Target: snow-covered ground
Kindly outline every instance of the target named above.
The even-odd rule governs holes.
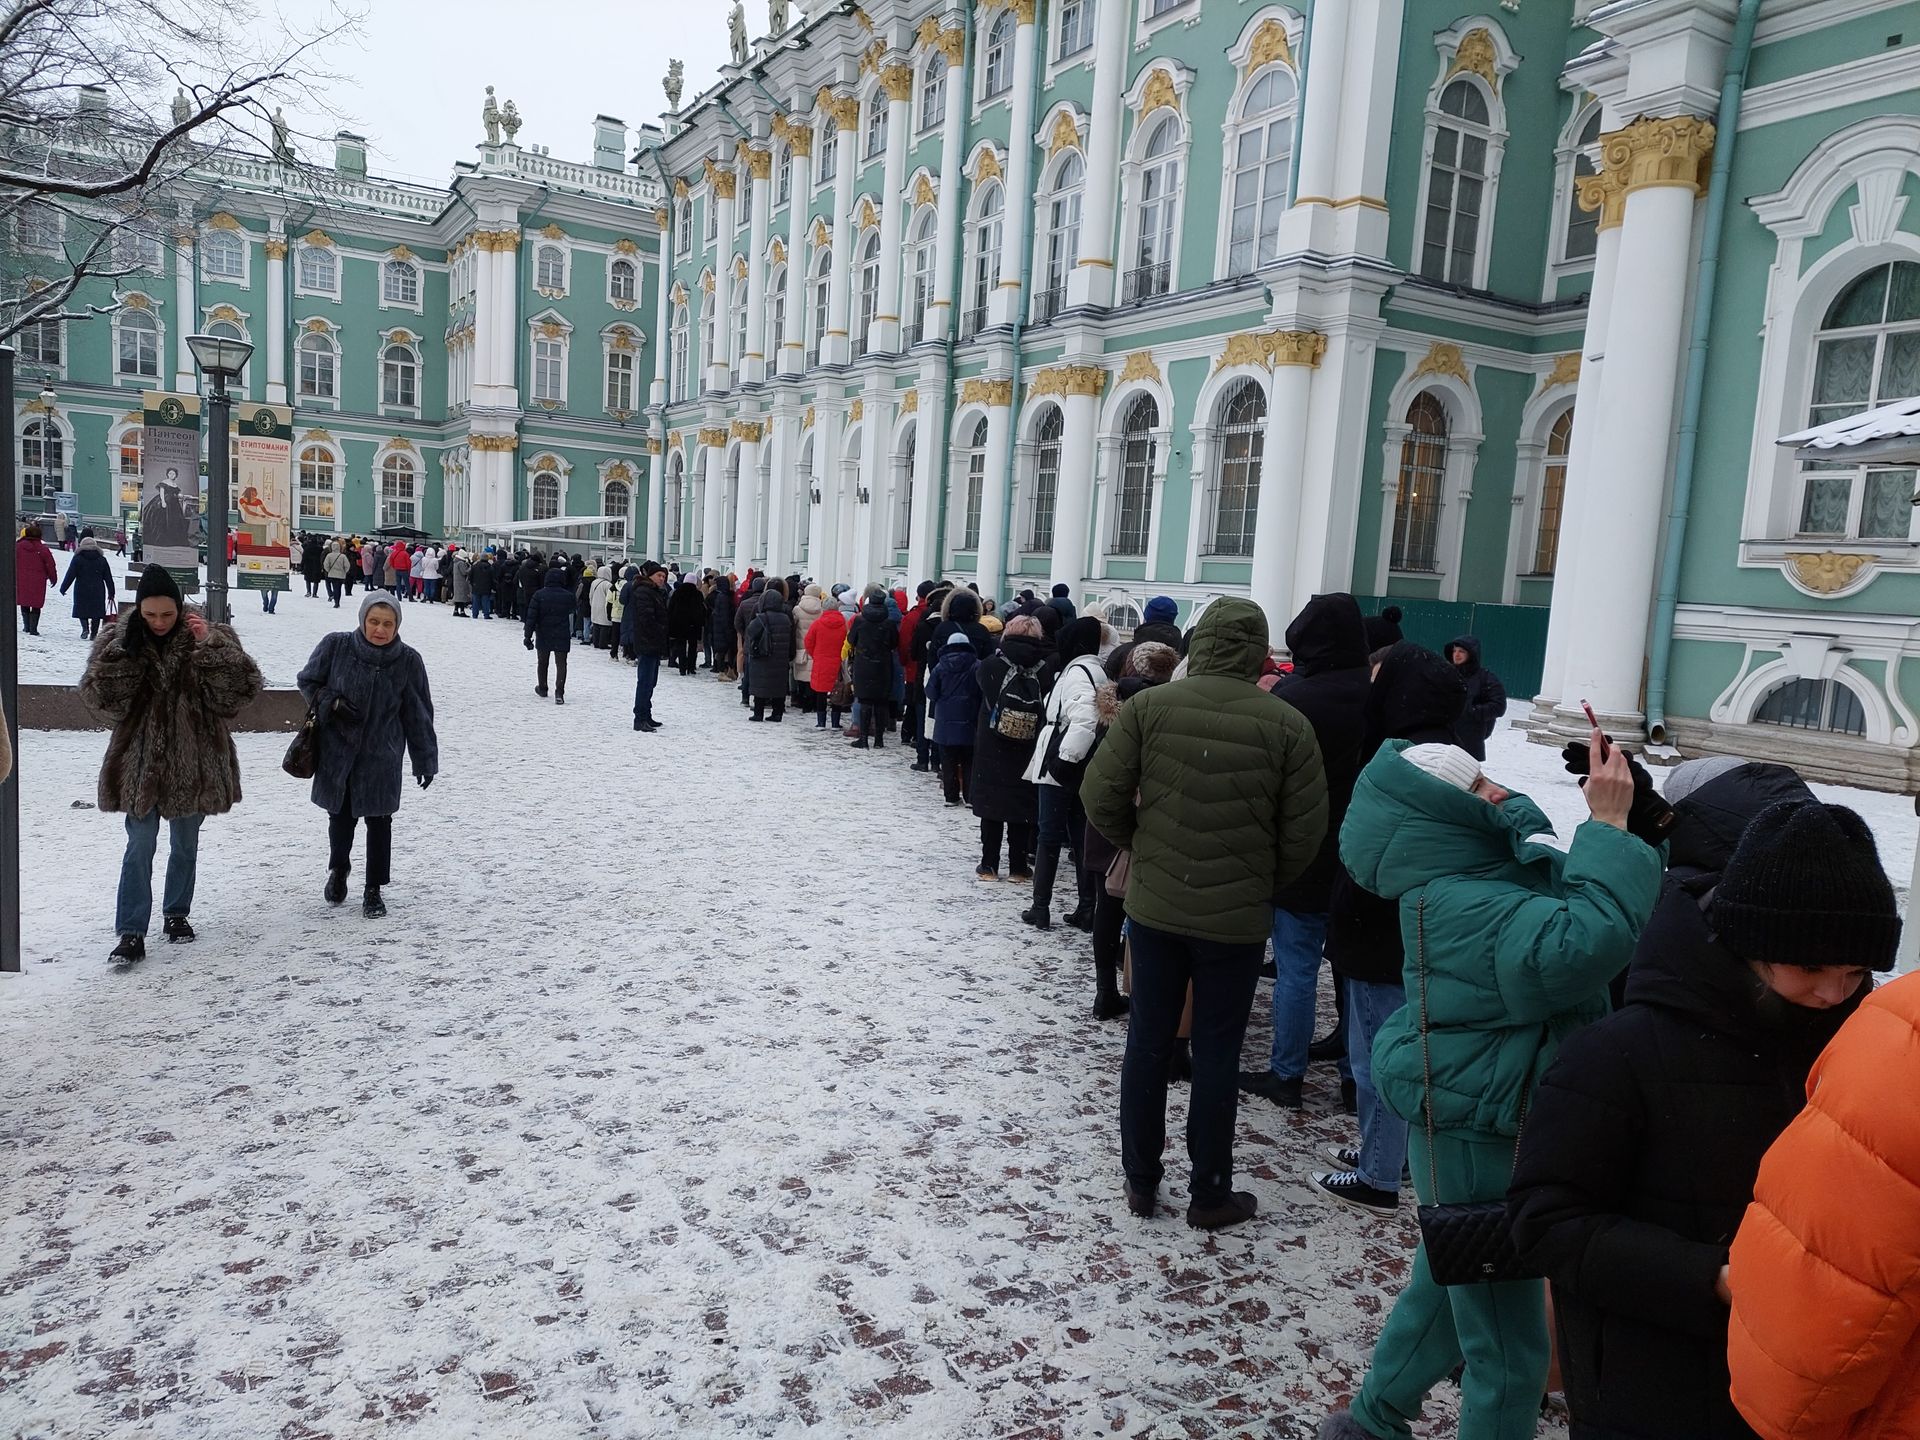
[[[323,904],[325,819],[278,766],[284,736],[240,736],[247,801],[204,829],[195,946],[155,949],[126,974],[105,967],[122,830],[90,807],[104,735],[28,733],[22,743],[26,973],[0,986],[7,1101],[0,1122],[0,1432],[36,1437],[466,1435],[529,1437],[830,1434],[1303,1437],[1355,1384],[1409,1260],[1414,1228],[1337,1209],[1304,1184],[1321,1145],[1353,1139],[1328,1070],[1315,1068],[1304,1115],[1243,1106],[1239,1160],[1262,1215],[1217,1238],[1184,1227],[1184,1156],[1171,1155],[1162,1215],[1146,1224],[1125,1214],[1117,1161],[1118,1026],[1093,1024],[1084,937],[1021,927],[1018,890],[974,881],[975,826],[895,749],[860,753],[805,723],[747,725],[732,691],[707,677],[662,676],[656,736],[630,730],[631,669],[577,648],[566,708],[536,700],[518,626],[408,607],[401,634],[428,659],[440,718],[442,779],[403,802],[386,921]],[[293,593],[272,617],[236,593],[237,626],[272,682],[287,684],[319,636],[351,615]],[[1552,753],[1500,737],[1491,768],[1570,820],[1580,803]],[[58,605],[21,649],[24,679],[75,680],[85,648]],[[1433,1404],[1433,1434],[1451,1433],[1452,1390]],[[1265,1055],[1264,986],[1247,1053]],[[1185,1093],[1175,1086],[1169,1125],[1179,1151]]]

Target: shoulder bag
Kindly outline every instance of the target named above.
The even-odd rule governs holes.
[[[1512,1238],[1505,1199],[1444,1204],[1440,1201],[1435,1156],[1424,931],[1424,896],[1416,908],[1416,932],[1424,1093],[1423,1102],[1428,1153],[1430,1203],[1418,1205],[1417,1220],[1430,1272],[1438,1285],[1491,1284],[1538,1278],[1538,1272],[1523,1265]],[[1524,1097],[1520,1114],[1520,1132],[1524,1130],[1526,1106]],[[1517,1160],[1520,1136],[1516,1133],[1514,1148]]]
[[[283,771],[296,778],[312,779],[316,771],[316,735],[317,713],[310,707],[301,725],[288,746],[282,761]]]

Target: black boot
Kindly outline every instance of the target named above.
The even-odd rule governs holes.
[[[166,916],[163,923],[163,932],[169,943],[192,943],[197,937],[186,916]]]
[[[143,936],[135,935],[125,935],[120,938],[118,943],[110,953],[108,963],[117,965],[133,963],[144,959],[146,951]]]
[[[368,886],[363,893],[363,916],[372,920],[386,917],[387,909],[381,896],[380,887]]]
[[[1067,925],[1088,932],[1092,931],[1095,902],[1088,876],[1078,875],[1079,890],[1078,901],[1075,909],[1064,919]]]
[[[1059,859],[1059,847],[1042,844],[1034,856],[1032,903],[1021,915],[1022,921],[1041,929],[1051,929],[1050,909],[1052,892]]]
[[[331,905],[339,905],[346,899],[348,870],[342,869],[331,869],[323,891],[324,899]]]
[[[1102,1021],[1125,1016],[1129,1013],[1129,1002],[1127,998],[1119,994],[1117,987],[1117,965],[1111,960],[1104,961],[1096,960],[1096,995],[1093,1008],[1094,1019]]]

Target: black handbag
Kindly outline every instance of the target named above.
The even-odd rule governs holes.
[[[296,778],[312,779],[316,771],[316,742],[315,735],[317,720],[316,712],[310,708],[300,727],[289,744],[282,761],[283,771]]]
[[[1424,896],[1416,908],[1416,930],[1425,1123],[1428,1153],[1429,1191],[1435,1202],[1417,1206],[1417,1220],[1430,1274],[1438,1285],[1492,1284],[1539,1278],[1539,1272],[1523,1264],[1513,1241],[1505,1200],[1451,1203],[1440,1203],[1435,1157],[1424,935]],[[1526,1107],[1523,1098],[1519,1129],[1524,1130]],[[1514,1149],[1517,1158],[1520,1134],[1516,1133]]]

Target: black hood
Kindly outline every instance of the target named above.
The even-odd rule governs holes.
[[[1469,658],[1465,664],[1457,667],[1462,675],[1469,678],[1478,673],[1481,667],[1481,646],[1476,636],[1462,634],[1449,642],[1444,657],[1451,664],[1453,648],[1465,649]]]
[[[1443,657],[1415,643],[1403,641],[1391,647],[1369,689],[1364,716],[1361,762],[1363,766],[1387,739],[1406,739],[1418,742],[1455,743],[1454,726],[1466,707],[1466,684],[1461,672]]]
[[[1013,665],[1023,668],[1046,662],[1053,654],[1053,649],[1044,639],[1015,634],[1003,634],[999,648],[1001,654]]]
[[[890,619],[885,601],[878,599],[870,599],[861,607],[860,616],[875,623],[883,623]]]
[[[1183,653],[1183,636],[1176,625],[1163,622],[1148,622],[1135,628],[1132,634],[1132,644],[1155,642],[1165,644],[1179,653]]]
[[[1786,765],[1750,761],[1718,776],[1688,794],[1674,806],[1676,821],[1668,836],[1670,868],[1689,868],[1718,876],[1754,815],[1780,801],[1806,801],[1815,798],[1802,779]]]
[[[1367,664],[1369,655],[1364,619],[1355,598],[1343,592],[1314,596],[1290,623],[1284,635],[1297,675],[1309,676],[1331,671],[1361,668]]]
[[[1102,635],[1102,623],[1096,617],[1078,617],[1064,626],[1057,639],[1057,655],[1062,665],[1082,656],[1091,656],[1098,652]]]
[[[572,587],[567,570],[557,567],[547,571],[544,581],[545,587],[566,589],[570,591]]]
[[[963,625],[977,623],[981,615],[981,606],[979,597],[969,590],[961,589],[954,591],[945,603],[945,619],[950,622]]]

